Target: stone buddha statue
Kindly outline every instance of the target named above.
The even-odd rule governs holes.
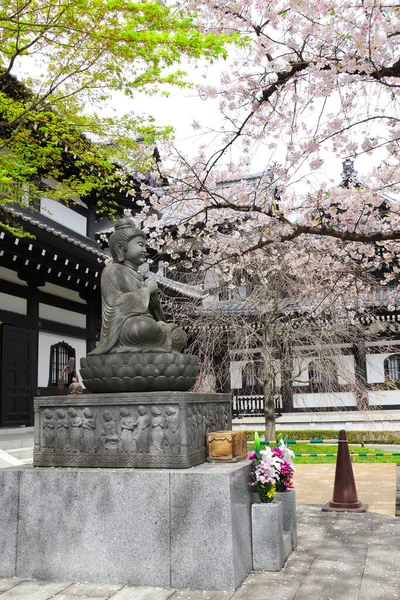
[[[154,275],[146,276],[139,271],[139,267],[146,261],[146,239],[143,231],[137,228],[130,217],[125,217],[116,222],[114,231],[110,237],[109,243],[113,261],[104,268],[101,279],[102,313],[102,324],[100,341],[94,350],[81,360],[81,374],[84,387],[94,393],[117,392],[181,391],[187,391],[194,385],[198,371],[196,356],[180,352],[186,344],[186,334],[181,328],[174,324],[165,321],[158,293],[157,284]]]
[[[137,270],[147,260],[145,232],[137,228],[130,217],[125,217],[116,222],[114,231],[110,237],[109,244],[113,261],[104,268],[101,279],[102,309],[102,325],[100,342],[90,355],[98,355],[108,353],[143,352],[180,352],[186,344],[186,333],[173,323],[166,323],[164,317],[159,297],[157,293],[158,289],[154,276],[145,277]]]

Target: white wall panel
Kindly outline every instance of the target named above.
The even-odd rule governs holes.
[[[387,353],[385,354],[367,354],[366,358],[367,376],[367,383],[382,383],[385,381],[384,366],[384,360],[391,354]]]
[[[0,290],[1,288],[1,280],[2,280],[18,284],[19,285],[27,287],[29,285],[24,281],[23,281],[18,277],[17,272],[10,269],[8,269],[4,267],[0,267]]]
[[[41,205],[40,212],[47,217],[56,222],[82,235],[86,235],[86,223],[87,219],[72,209],[58,202],[44,197],[41,201]]]
[[[355,361],[353,355],[342,355],[342,354],[335,357],[336,363],[337,364],[338,380],[339,385],[344,385],[356,382],[355,381]]]
[[[18,314],[27,315],[27,301],[26,299],[11,295],[0,292],[0,308],[3,310],[10,311]],[[1,280],[0,282],[0,290],[1,288]]]
[[[337,408],[339,410],[346,406],[356,406],[354,395],[350,392],[339,392],[337,393],[293,394],[293,404],[294,408],[303,410],[310,408]]]
[[[368,392],[368,398],[370,406],[379,406],[390,407],[390,405],[400,405],[400,390],[386,390],[384,391],[372,391]]]
[[[77,327],[86,328],[86,315],[81,314],[77,313],[67,310],[41,303],[39,303],[39,319],[47,319],[59,323],[61,323]]]
[[[70,300],[82,304],[86,304],[86,301],[80,297],[78,292],[67,288],[46,282],[45,286],[39,287],[40,291]]]
[[[86,340],[58,335],[40,331],[39,333],[38,356],[38,387],[47,387],[49,378],[50,356],[50,348],[51,346],[60,342],[65,342],[75,349],[76,353],[76,369],[79,374],[80,358],[86,356]]]

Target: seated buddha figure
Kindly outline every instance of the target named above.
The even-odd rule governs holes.
[[[114,231],[110,237],[109,243],[113,261],[104,268],[101,278],[102,312],[102,325],[100,342],[90,355],[110,353],[135,352],[180,352],[186,344],[186,333],[174,324],[165,322],[159,297],[157,284],[154,277],[145,277],[137,270],[146,260],[146,241],[144,232],[137,228],[130,217],[125,217],[116,222]]]

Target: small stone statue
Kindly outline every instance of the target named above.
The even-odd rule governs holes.
[[[132,452],[136,451],[136,443],[133,437],[133,432],[138,423],[134,419],[131,415],[129,409],[123,406],[120,410],[120,414],[121,418],[120,423],[121,432],[120,443],[120,452],[125,453]]]
[[[43,447],[54,448],[55,444],[55,441],[57,433],[57,425],[52,412],[49,408],[44,410],[43,435]]]
[[[137,426],[133,436],[135,441],[136,447],[136,451],[140,453],[148,452],[149,448],[149,438],[150,418],[147,412],[147,408],[143,406],[139,406],[138,411],[139,415],[137,421]]]
[[[69,387],[69,394],[82,394],[82,390],[83,390],[82,384],[78,382],[76,378],[74,378],[76,377],[72,378],[72,382]]]
[[[172,454],[179,454],[180,448],[179,421],[179,416],[175,408],[171,407],[166,407],[165,412],[166,415],[165,420],[166,424],[165,437],[165,453]]]
[[[90,408],[86,407],[83,411],[83,420],[82,424],[83,432],[82,437],[81,448],[83,452],[94,452],[96,444],[95,442],[95,438],[96,420],[94,416],[93,412]]]
[[[78,452],[81,450],[82,430],[83,421],[81,416],[79,416],[77,411],[74,407],[70,407],[67,412],[70,418],[70,427],[71,425],[70,434],[69,449],[73,452]]]
[[[160,409],[154,406],[151,410],[152,415],[151,428],[151,440],[150,453],[155,454],[159,454],[163,453],[164,441],[164,436],[165,420],[161,413]]]
[[[56,413],[58,421],[57,424],[57,432],[56,447],[59,449],[68,449],[69,429],[69,421],[66,417],[64,409],[57,409]]]
[[[109,241],[113,262],[104,268],[101,279],[102,307],[102,325],[100,342],[90,355],[97,355],[107,353],[136,352],[140,351],[153,352],[178,352],[186,345],[186,335],[184,331],[171,322],[166,324],[157,291],[157,284],[154,277],[145,278],[137,269],[146,261],[146,241],[144,232],[136,227],[129,216],[116,221],[115,230]]]
[[[113,418],[111,411],[107,410],[103,414],[103,430],[101,435],[101,439],[104,449],[109,453],[116,454],[118,450],[118,446],[119,438],[116,424]]]

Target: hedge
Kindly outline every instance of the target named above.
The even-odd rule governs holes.
[[[346,431],[348,442],[355,444],[400,444],[400,431],[354,431],[350,430]],[[321,439],[326,440],[337,439],[339,434],[338,430],[314,430],[280,430],[276,433],[282,434],[284,439],[293,440],[302,440]],[[254,431],[246,431],[247,440],[252,441],[254,437]],[[265,439],[265,430],[258,431],[261,440]]]

